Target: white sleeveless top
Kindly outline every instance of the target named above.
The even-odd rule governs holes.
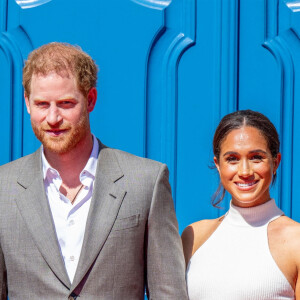
[[[223,221],[209,238],[193,255],[188,265],[186,274],[188,291],[190,300],[262,300],[295,299],[293,288],[279,268],[271,255],[268,243],[267,228],[269,223],[284,213],[276,206],[274,199],[263,204],[255,207],[247,208],[243,208],[237,207],[232,204]]]

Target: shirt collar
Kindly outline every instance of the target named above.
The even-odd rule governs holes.
[[[80,174],[80,181],[82,181],[84,177],[88,176],[94,179],[96,174],[97,165],[99,150],[99,145],[98,141],[94,135],[95,134],[92,134],[93,140],[93,146],[91,154],[85,166]],[[58,171],[52,167],[51,166],[47,160],[44,154],[44,149],[42,145],[42,151],[41,151],[43,171],[43,178],[44,180],[52,174],[56,177],[60,177]]]

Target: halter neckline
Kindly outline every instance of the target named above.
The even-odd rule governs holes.
[[[230,208],[225,217],[226,221],[235,226],[248,226],[257,227],[262,226],[267,224],[279,216],[283,215],[283,213],[277,206],[274,199],[270,199],[270,200],[260,205],[252,207],[246,208],[239,207],[234,205],[235,204],[230,203]]]

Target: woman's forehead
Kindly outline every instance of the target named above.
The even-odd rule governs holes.
[[[230,131],[224,139],[221,144],[221,150],[222,152],[231,148],[234,149],[261,149],[265,151],[268,150],[268,144],[266,139],[261,132],[261,131],[256,128],[248,126],[243,126],[243,127]]]

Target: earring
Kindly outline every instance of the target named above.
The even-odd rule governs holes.
[[[274,171],[273,173],[274,177],[276,175],[276,171]]]

